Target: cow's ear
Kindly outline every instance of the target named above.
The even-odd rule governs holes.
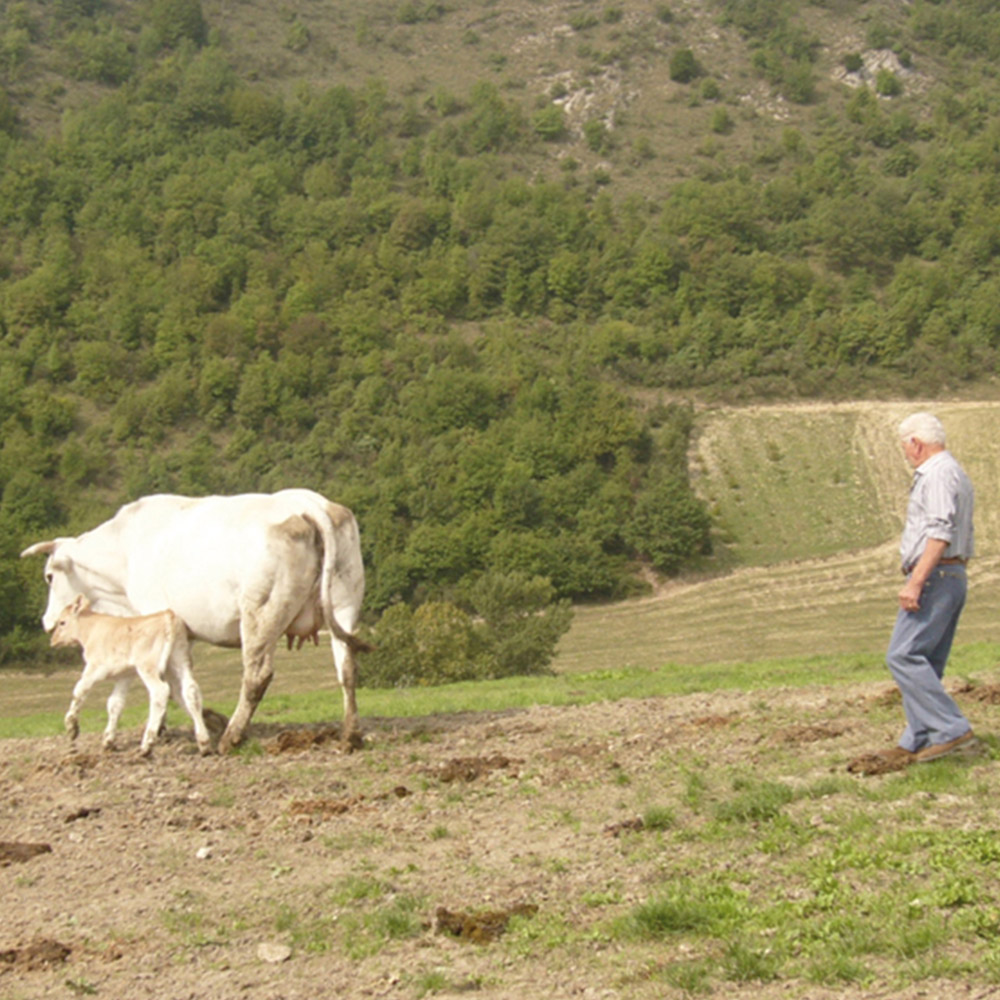
[[[33,544],[20,553],[20,557],[23,558],[39,554],[49,554],[53,552],[57,544],[55,539],[50,541],[45,541]]]
[[[72,606],[73,612],[74,614],[78,614],[88,609],[90,605],[89,602],[83,594],[77,596]]]

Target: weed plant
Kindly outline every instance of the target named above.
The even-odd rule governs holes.
[[[957,981],[972,974],[994,982],[1000,969],[1000,900],[995,877],[1000,847],[991,819],[974,828],[953,826],[955,816],[966,815],[983,790],[981,769],[958,757],[867,783],[833,775],[798,787],[763,776],[726,775],[724,768],[709,765],[690,772],[675,790],[680,819],[662,835],[660,878],[645,899],[605,925],[611,940],[666,943],[684,959],[657,963],[649,975],[689,995],[711,992],[724,982],[747,983],[797,979],[830,987],[869,984],[891,973],[906,982],[935,977]]]

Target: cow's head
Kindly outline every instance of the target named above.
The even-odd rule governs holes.
[[[42,619],[43,626],[48,633],[54,628],[60,612],[75,600],[77,596],[88,589],[78,577],[75,565],[69,550],[74,539],[59,538],[52,541],[39,542],[25,549],[21,554],[22,558],[38,554],[48,554],[43,574],[49,587],[49,597],[47,607]]]
[[[78,625],[79,617],[90,609],[90,602],[82,595],[78,595],[73,603],[66,606],[58,616],[51,633],[50,644],[54,647],[70,646],[79,643],[80,639]]]

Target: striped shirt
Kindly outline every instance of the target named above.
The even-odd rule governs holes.
[[[974,492],[971,482],[959,463],[948,450],[935,453],[915,470],[910,492],[906,521],[900,544],[901,563],[904,571],[908,571],[921,558],[929,538],[949,542],[942,558],[971,558],[974,554],[973,508],[974,504]]]

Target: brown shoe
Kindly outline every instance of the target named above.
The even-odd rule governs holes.
[[[928,762],[939,759],[965,747],[975,744],[975,738],[971,729],[955,739],[943,743],[933,744],[923,748],[915,754],[915,760],[919,763]]]

